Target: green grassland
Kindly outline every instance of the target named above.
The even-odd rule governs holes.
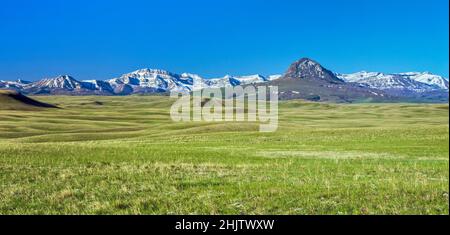
[[[173,100],[163,96],[92,97],[42,96],[35,98],[41,101],[58,105],[62,109],[18,110],[7,110],[0,108],[0,214],[449,214],[449,104],[334,104],[299,101],[284,101],[280,103],[278,131],[273,133],[259,133],[259,123],[183,122],[172,122],[168,111]]]

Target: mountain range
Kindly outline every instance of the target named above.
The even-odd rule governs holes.
[[[341,74],[330,71],[315,61],[307,58],[303,58],[292,63],[283,75],[275,75],[265,76],[257,74],[246,76],[233,76],[227,75],[223,77],[206,79],[195,74],[185,73],[179,74],[157,69],[142,69],[107,80],[84,80],[80,81],[68,75],[63,75],[52,78],[47,78],[34,82],[22,80],[12,81],[6,81],[0,80],[0,89],[15,90],[25,94],[37,95],[41,94],[88,95],[118,95],[164,93],[172,91],[187,92],[195,90],[193,86],[194,80],[202,84],[201,88],[219,88],[240,85],[263,84],[279,86],[279,95],[281,99],[305,99],[317,101],[351,102],[360,101],[401,101],[434,102],[448,102],[449,83],[447,78],[427,72],[412,72],[392,74],[377,72],[360,72],[349,74]]]

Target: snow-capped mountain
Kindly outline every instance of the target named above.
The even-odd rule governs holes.
[[[273,75],[266,77],[259,74],[254,74],[256,75],[239,76],[235,76],[227,75],[223,77],[219,78],[203,79],[203,83],[206,87],[213,88],[227,87],[240,85],[244,85],[262,83],[270,81],[269,77],[270,79],[280,78],[276,76],[278,75]]]
[[[416,81],[430,85],[436,87],[437,89],[441,89],[448,90],[449,88],[449,83],[448,79],[444,78],[444,77],[427,72],[419,73],[421,72],[410,72],[406,73],[400,73],[400,75],[404,76]]]
[[[15,90],[20,90],[25,86],[28,84],[32,83],[31,82],[20,79],[19,79],[15,81],[4,81],[0,80],[0,88],[10,89]]]
[[[234,77],[229,75],[226,75],[226,76],[219,78],[203,79],[202,86],[203,88],[207,87],[208,88],[218,88],[225,87],[236,86],[241,84],[241,82]]]
[[[143,92],[151,90],[162,92],[170,91],[185,92],[189,92],[197,89],[208,88],[217,88],[266,82],[271,79],[273,80],[280,77],[276,75],[272,75],[267,78],[259,74],[244,76],[233,76],[227,75],[223,77],[219,78],[204,79],[198,75],[189,73],[183,73],[180,75],[163,70],[151,69],[142,69],[126,74],[125,74],[118,78],[108,80],[109,84],[115,89],[127,86],[129,90],[133,90],[133,92]],[[198,88],[194,87],[194,79],[199,86]]]
[[[70,76],[66,75],[61,75],[54,78],[46,78],[32,83],[20,84],[19,90],[25,93],[34,94],[81,94],[79,95],[87,94],[115,94],[114,88],[116,88],[126,81],[132,84],[136,84],[136,79],[131,77],[127,78],[122,76],[121,79],[117,79],[108,81],[96,80],[86,80],[80,81]],[[133,89],[126,94],[133,93]],[[13,84],[8,84],[10,88]],[[7,85],[3,87],[8,88]],[[144,84],[142,86],[144,89]]]
[[[28,82],[23,80],[11,81],[0,81],[0,89],[10,89],[22,92],[26,94],[57,94],[80,95],[120,95],[169,92],[173,91],[180,92],[189,92],[200,89],[229,87],[238,85],[263,84],[276,85],[280,86],[280,98],[304,98],[314,100],[339,100],[345,102],[349,100],[385,100],[394,97],[407,98],[407,100],[448,101],[449,82],[446,78],[426,72],[412,72],[393,74],[389,74],[377,72],[359,72],[351,74],[338,74],[327,69],[315,61],[308,58],[303,58],[292,63],[283,75],[277,75],[263,76],[258,74],[243,76],[235,76],[227,75],[223,77],[206,79],[196,74],[188,73],[179,74],[159,69],[140,69],[109,80],[78,80],[68,75],[63,75],[52,78],[47,78],[34,82]]]
[[[133,92],[144,92],[150,90],[157,92],[174,91],[184,92],[188,92],[192,90],[193,80],[199,78],[199,76],[192,74],[184,73],[180,75],[163,70],[153,69],[141,69],[133,72],[122,75],[121,77],[108,80],[109,84],[115,89],[121,86],[127,86],[133,90]]]
[[[418,73],[412,72],[406,73],[392,74],[388,74],[377,72],[370,72],[362,71],[357,73],[349,74],[336,74],[336,76],[343,80],[347,82],[356,83],[372,88],[382,90],[394,90],[414,92],[419,92],[417,93],[439,90],[448,90],[448,81],[444,78],[440,76],[427,73]]]
[[[29,82],[21,80],[14,82],[8,82],[4,88],[14,89],[28,94],[104,94],[112,94],[112,89],[109,83],[105,81],[95,80],[79,81],[72,77],[68,75],[62,75],[52,78],[45,78],[41,80],[34,82]]]
[[[64,89],[71,90],[83,88],[83,84],[72,77],[67,75],[62,75],[55,78],[46,78],[31,84],[34,88],[35,87],[50,89]]]
[[[256,83],[261,83],[269,81],[269,79],[259,74],[255,74],[255,75],[244,76],[236,77],[234,78],[239,81],[241,85],[244,85]]]
[[[144,93],[167,92],[173,91],[180,92],[189,92],[196,89],[229,87],[232,86],[266,82],[280,78],[280,75],[273,75],[266,77],[258,74],[245,76],[232,76],[228,75],[220,78],[205,79],[196,74],[186,73],[178,74],[158,69],[140,69],[109,80],[84,80],[80,81],[68,75],[62,75],[52,78],[47,78],[34,82],[27,82],[22,80],[14,81],[0,81],[0,88],[18,90],[25,93],[32,94],[118,94],[125,95],[135,93]],[[194,87],[194,80],[199,84],[198,88]]]

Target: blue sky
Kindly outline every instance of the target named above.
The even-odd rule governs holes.
[[[78,79],[107,79],[144,67],[164,69],[178,73],[187,72],[196,73],[206,77],[222,76],[226,74],[241,75],[260,73],[265,75],[285,72],[290,63],[302,57],[308,57],[314,59],[333,71],[347,73],[363,70],[387,72],[428,71],[449,77],[449,23],[448,0],[327,0],[309,1],[267,0],[207,0],[97,1],[1,0],[0,5],[0,79],[11,80],[19,78],[33,80],[67,73]]]

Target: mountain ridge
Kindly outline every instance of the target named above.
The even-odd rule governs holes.
[[[194,81],[198,82],[202,88],[220,88],[241,85],[260,84],[281,85],[280,96],[287,99],[302,98],[325,101],[330,99],[318,99],[319,93],[324,97],[329,95],[341,97],[337,100],[356,100],[360,96],[365,99],[374,99],[392,97],[418,98],[432,96],[438,96],[440,101],[448,99],[449,84],[447,78],[427,72],[415,72],[395,73],[391,74],[378,72],[368,72],[364,71],[348,74],[339,74],[327,69],[317,62],[308,58],[301,58],[291,64],[283,75],[273,75],[265,76],[258,74],[242,76],[235,76],[227,75],[223,77],[206,79],[196,74],[188,73],[177,74],[166,70],[145,68],[136,70],[108,80],[78,80],[68,75],[62,75],[52,78],[46,78],[33,82],[23,80],[9,81],[0,81],[0,89],[11,89],[27,94],[38,95],[42,94],[93,95],[121,95],[175,92],[190,92],[194,90]],[[291,85],[286,87],[282,83]],[[301,91],[302,95],[295,95]]]

